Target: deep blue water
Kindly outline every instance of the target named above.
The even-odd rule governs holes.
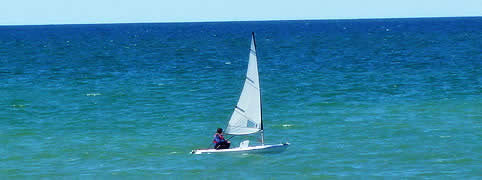
[[[194,178],[211,179],[215,175],[227,178],[283,179],[288,178],[393,178],[478,179],[482,174],[482,17],[458,18],[291,21],[189,23],[19,26],[0,26],[0,179],[21,178],[45,178],[118,179],[139,177],[146,178]],[[292,145],[281,154],[202,156],[189,155],[192,149],[207,147],[217,127],[225,127],[241,90],[246,70],[251,31],[256,32],[256,37],[263,103],[263,113],[266,143],[275,143],[287,138]]]

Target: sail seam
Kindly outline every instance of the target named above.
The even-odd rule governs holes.
[[[256,89],[260,89],[253,83],[247,83]]]
[[[248,77],[245,78],[250,81],[250,82],[254,84],[255,82],[251,79]]]
[[[251,128],[239,126],[227,126],[230,128],[235,128],[250,129],[254,129],[252,130],[256,129],[256,131],[255,132],[247,133],[232,133],[226,132],[226,134],[237,135],[242,135],[253,134],[258,133],[264,131],[258,128]]]
[[[244,114],[245,110],[244,110],[238,106],[235,106],[235,108],[236,108],[243,112]]]
[[[245,111],[240,111],[243,112],[243,113],[238,112],[239,114],[246,118],[248,119],[246,120],[250,120],[250,118],[248,116],[244,115],[244,112]],[[242,110],[240,109],[239,109],[237,110]]]

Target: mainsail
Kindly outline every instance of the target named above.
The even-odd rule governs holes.
[[[258,72],[258,67],[256,51],[255,38],[253,32],[252,37],[250,50],[249,57],[249,61],[247,71],[246,78],[242,92],[236,107],[235,108],[227,127],[225,130],[225,133],[233,135],[245,135],[259,132],[263,130],[262,117],[261,99],[260,90],[260,86]]]

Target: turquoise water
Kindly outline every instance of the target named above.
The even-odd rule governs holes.
[[[393,178],[476,179],[482,177],[482,18],[464,18],[300,21],[142,24],[31,26],[0,26],[0,179],[28,178],[103,179],[162,178],[193,178],[211,179],[218,176],[231,179],[340,178]],[[208,146],[217,127],[225,127],[241,90],[246,70],[251,30],[256,32],[264,115],[265,142],[278,143],[285,138],[292,144],[285,152],[277,154],[239,155],[190,155],[191,150]]]

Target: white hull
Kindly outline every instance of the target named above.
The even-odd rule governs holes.
[[[266,145],[247,147],[243,148],[239,147],[230,149],[218,149],[220,150],[212,149],[202,149],[194,150],[190,153],[195,154],[202,154],[221,153],[272,153],[281,152],[285,150],[288,147],[289,143],[284,143],[282,144]]]

